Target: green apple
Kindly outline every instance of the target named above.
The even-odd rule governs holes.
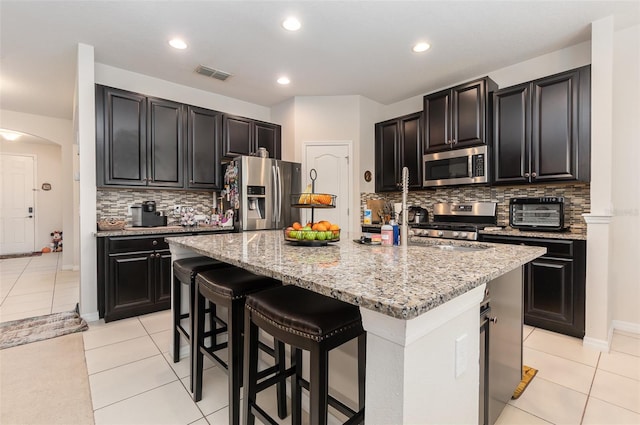
[[[288,232],[288,237],[292,239],[297,239],[299,231],[294,230],[292,230]]]
[[[318,231],[316,237],[316,239],[320,241],[324,241],[326,238],[326,232],[324,231]]]
[[[297,231],[296,238],[299,240],[303,240],[305,236],[305,232],[304,232],[300,230],[301,231]]]
[[[305,238],[308,240],[315,240],[316,238],[317,232],[315,231],[307,231],[309,232],[304,232],[306,233]]]
[[[333,239],[333,232],[329,230],[328,230],[324,232],[326,241],[327,240],[329,240]]]

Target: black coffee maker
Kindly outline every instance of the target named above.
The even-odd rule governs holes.
[[[132,227],[150,227],[167,226],[167,217],[160,212],[156,211],[156,205],[155,201],[145,201],[141,204],[136,204],[131,206],[132,214]]]

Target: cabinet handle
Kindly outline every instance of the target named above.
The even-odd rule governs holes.
[[[158,244],[157,240],[153,240],[152,243],[153,246],[156,246]]]
[[[457,144],[458,143],[456,139],[452,139],[452,144]]]
[[[537,177],[537,173],[536,172],[532,172],[531,175],[532,178],[536,178]]]
[[[161,256],[161,254],[159,253],[157,253],[155,254],[156,258],[160,258]]]
[[[445,140],[445,144],[450,145],[452,143],[451,140],[447,140],[446,142]]]
[[[525,178],[529,178],[530,176],[531,175],[527,172],[525,172],[524,175]]]

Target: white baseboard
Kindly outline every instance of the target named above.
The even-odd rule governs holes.
[[[612,328],[614,329],[623,331],[633,333],[640,335],[640,323],[635,323],[616,320],[612,320]]]
[[[583,337],[583,346],[585,347],[594,349],[603,352],[609,352],[610,348],[610,341],[604,340],[588,337]]]
[[[100,320],[99,313],[99,312],[95,311],[97,312],[86,313],[82,313],[81,316],[86,322],[94,322]]]

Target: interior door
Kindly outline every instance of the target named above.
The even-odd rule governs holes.
[[[315,209],[314,214],[315,221],[326,220],[339,225],[343,231],[351,231],[350,208],[352,201],[352,162],[350,156],[350,142],[307,142],[305,146],[305,159],[303,165],[302,185],[303,189],[312,182],[308,173],[314,168],[317,172],[317,179],[315,183],[315,192],[333,194],[337,196],[335,209]],[[302,210],[302,218],[305,222],[311,220],[311,211]]]
[[[0,254],[28,253],[34,251],[35,219],[35,214],[34,157],[30,156],[1,154],[0,186],[2,190],[0,212]]]

